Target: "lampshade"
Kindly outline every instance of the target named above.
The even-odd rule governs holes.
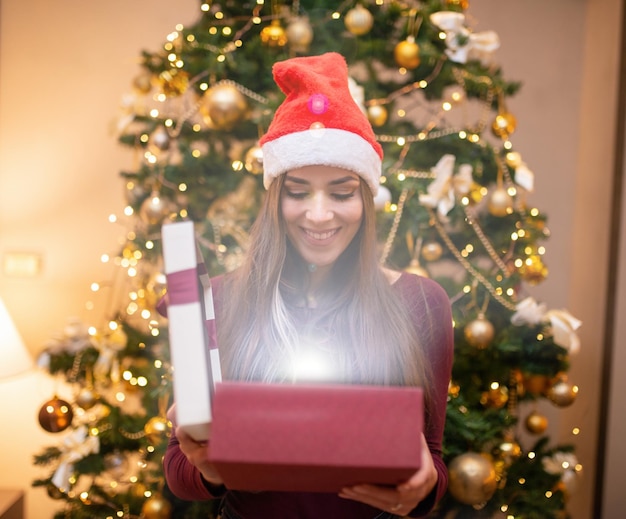
[[[1,298],[0,299],[0,378],[7,378],[21,373],[31,368],[33,364],[32,359],[26,348],[20,335]]]

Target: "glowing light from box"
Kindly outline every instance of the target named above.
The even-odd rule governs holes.
[[[298,350],[293,359],[292,366],[292,379],[299,381],[309,381],[314,382],[321,381],[336,380],[338,375],[336,366],[329,352],[333,350],[327,343],[323,351],[317,344],[320,342],[310,338],[307,345],[301,345]]]

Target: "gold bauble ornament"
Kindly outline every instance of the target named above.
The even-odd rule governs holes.
[[[519,273],[525,281],[532,285],[535,285],[545,280],[548,275],[548,269],[543,262],[541,256],[537,254],[532,254],[525,259],[522,265],[519,269]]]
[[[258,175],[263,173],[263,154],[262,149],[259,145],[255,145],[248,150],[246,154],[244,163],[246,170],[253,174]]]
[[[503,217],[513,213],[513,198],[508,193],[506,189],[498,186],[498,188],[494,189],[489,198],[488,205],[489,213],[497,217]]]
[[[303,53],[307,52],[314,36],[313,30],[307,18],[303,17],[296,17],[291,21],[287,27],[286,32],[287,37],[290,48],[295,52]]]
[[[493,463],[485,456],[477,453],[469,452],[455,457],[450,463],[448,467],[449,479],[448,489],[451,495],[458,501],[464,504],[475,506],[479,506],[489,501],[495,492],[497,485],[496,473]]]
[[[467,0],[445,0],[445,5],[448,7],[456,7],[460,8],[464,10],[468,8],[469,6],[469,1]]]
[[[482,405],[486,407],[499,409],[503,407],[508,401],[508,389],[506,386],[498,385],[493,385],[490,389],[482,393],[480,401]]]
[[[575,400],[577,396],[578,390],[577,386],[573,386],[566,380],[559,380],[548,389],[547,394],[548,399],[554,404],[559,407],[566,407],[572,404]]]
[[[167,279],[165,273],[159,270],[157,270],[151,274],[147,283],[146,284],[146,288],[145,301],[151,308],[155,308],[159,301],[165,296],[167,289]]]
[[[165,417],[159,416],[151,417],[144,427],[144,431],[148,440],[153,444],[159,444],[164,438],[168,438],[170,435],[172,427],[172,423]]]
[[[202,104],[200,110],[207,120],[207,125],[220,129],[229,129],[244,117],[247,110],[247,103],[244,96],[234,85],[226,83],[221,83],[210,88],[205,94],[202,99]]]
[[[549,379],[546,375],[540,374],[535,374],[527,373],[523,375],[523,386],[525,391],[530,394],[534,396],[544,395],[547,390],[549,386]]]
[[[436,261],[440,259],[443,253],[443,247],[438,241],[432,240],[424,243],[421,249],[421,255],[426,261],[431,262]]]
[[[382,126],[386,123],[388,116],[388,111],[384,106],[379,104],[368,106],[367,111],[367,116],[369,121],[374,127],[378,127]]]
[[[511,151],[506,153],[505,159],[506,165],[514,169],[518,167],[522,164],[522,160],[521,156],[519,152],[517,152]]]
[[[420,276],[425,277],[429,277],[428,271],[425,270],[419,263],[418,259],[412,259],[409,264],[404,270],[407,272]]]
[[[504,461],[505,466],[509,466],[517,459],[521,456],[522,452],[521,446],[517,442],[512,439],[507,439],[498,446],[497,451],[497,455],[500,459]]]
[[[155,493],[145,501],[142,507],[142,517],[145,519],[170,519],[172,511],[172,504],[159,493]]]
[[[460,392],[460,385],[455,382],[451,380],[449,384],[448,391],[448,395],[453,398],[457,398],[459,396]]]
[[[355,35],[360,36],[369,32],[373,26],[374,22],[374,18],[370,11],[360,4],[357,4],[354,8],[350,9],[346,14],[344,19],[344,23],[349,32]]]
[[[514,115],[506,111],[502,111],[497,115],[492,124],[492,130],[494,134],[498,137],[505,139],[515,131],[517,122]]]
[[[146,223],[152,225],[159,225],[173,210],[173,204],[161,196],[157,193],[154,193],[145,199],[140,208],[139,214],[141,219]]]
[[[481,202],[487,192],[486,188],[480,184],[476,182],[472,182],[469,193],[466,195],[468,201],[471,205],[475,205]]]
[[[130,486],[130,491],[131,495],[137,498],[145,498],[145,492],[148,490],[146,485],[145,484],[140,482],[137,482],[131,485]]]
[[[399,66],[410,70],[418,67],[420,63],[420,58],[419,47],[413,37],[409,36],[406,40],[399,42],[394,49],[394,59]]]
[[[524,423],[526,428],[530,433],[537,434],[541,434],[545,432],[548,426],[548,420],[545,416],[541,414],[536,411],[532,411],[526,418]]]
[[[158,77],[158,83],[163,93],[169,97],[176,97],[182,95],[187,90],[189,83],[189,76],[187,72],[179,69],[171,69],[161,73]]]
[[[468,343],[478,349],[484,349],[488,347],[494,339],[495,333],[495,329],[492,323],[485,318],[483,314],[479,314],[477,318],[466,325],[464,329],[464,335]]]
[[[66,429],[71,425],[73,418],[73,411],[71,406],[67,401],[60,399],[56,394],[53,398],[43,404],[39,411],[38,420],[41,427],[48,432],[53,433],[61,432]]]
[[[273,19],[269,26],[266,26],[261,30],[260,37],[262,43],[270,47],[281,47],[286,45],[288,40],[287,34],[278,19]]]

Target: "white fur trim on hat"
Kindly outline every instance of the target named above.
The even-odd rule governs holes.
[[[290,133],[266,142],[262,146],[264,177],[264,185],[266,190],[275,178],[293,169],[307,166],[320,165],[339,167],[356,173],[366,181],[373,194],[377,194],[381,172],[381,158],[369,142],[359,135],[348,131],[334,128],[316,128],[308,130]]]

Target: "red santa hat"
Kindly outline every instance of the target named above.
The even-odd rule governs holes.
[[[375,196],[378,190],[383,151],[366,116],[352,97],[349,88],[347,63],[342,55],[331,52],[318,56],[298,57],[275,63],[273,67],[274,80],[287,97],[277,110],[267,132],[260,140],[263,156],[264,184],[267,189],[274,179],[292,169],[313,165],[325,165],[343,168],[355,172],[365,180]]]

